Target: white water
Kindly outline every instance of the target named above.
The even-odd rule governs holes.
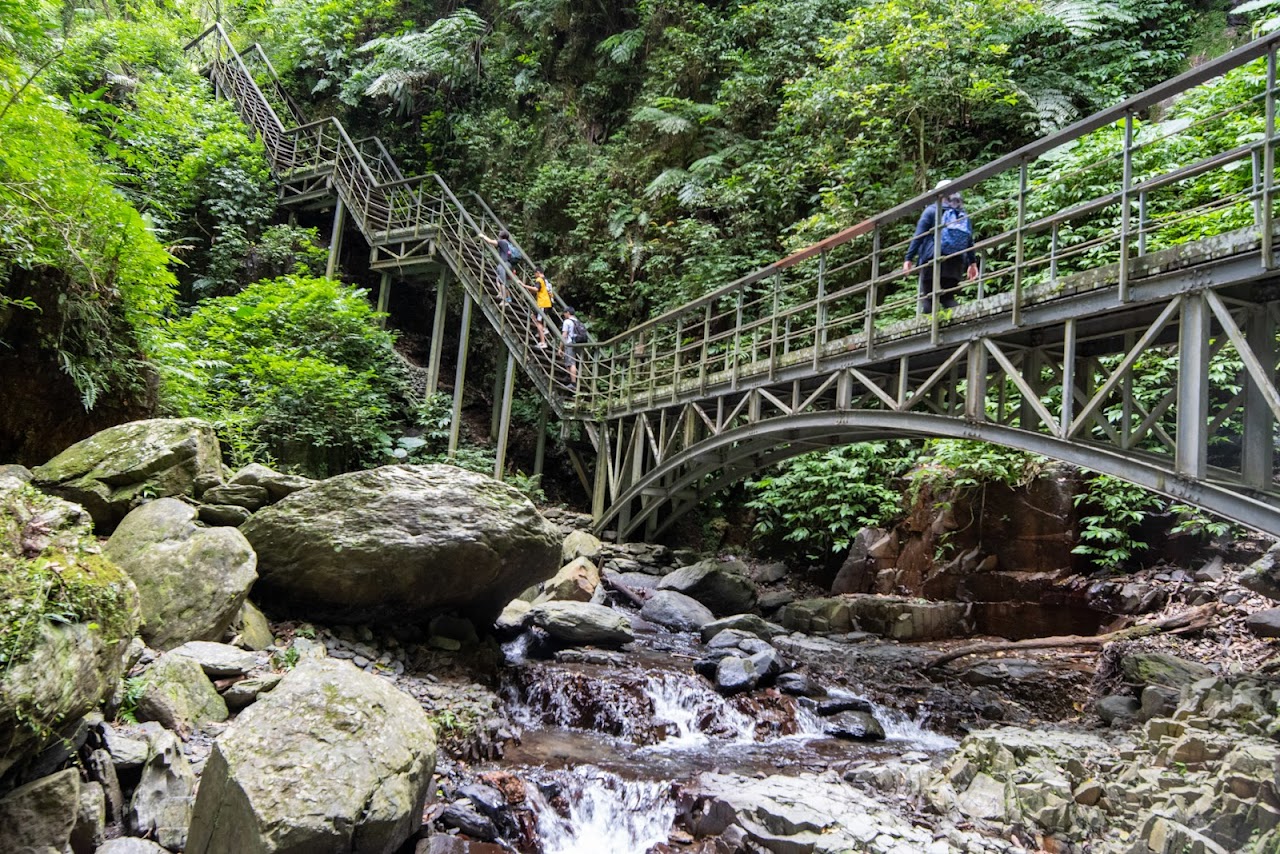
[[[730,743],[753,743],[755,723],[750,716],[735,709],[700,677],[672,672],[649,673],[643,689],[653,705],[655,721],[667,724],[670,730],[664,739],[653,747],[665,749],[685,749],[707,746],[713,738],[700,728],[700,724],[714,718],[721,728],[737,734],[726,740]],[[723,743],[726,739],[715,739]]]
[[[669,784],[657,782],[629,781],[590,766],[581,766],[571,772],[560,772],[551,777],[560,785],[564,799],[569,805],[569,816],[560,816],[535,785],[528,788],[529,798],[535,813],[544,854],[643,854],[656,844],[667,841],[676,810],[669,796]]]

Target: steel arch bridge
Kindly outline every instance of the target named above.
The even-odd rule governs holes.
[[[1273,34],[957,179],[945,191],[964,190],[983,268],[978,281],[961,285],[954,307],[923,315],[917,307],[917,273],[900,267],[918,212],[939,197],[922,195],[603,343],[585,345],[582,384],[570,405],[598,451],[592,500],[596,531],[626,537],[658,535],[706,496],[783,459],[815,449],[886,437],[953,437],[986,441],[1039,454],[1116,476],[1262,531],[1280,535],[1280,490],[1275,481],[1276,424],[1280,416],[1276,344],[1280,289],[1275,250],[1276,44]],[[946,296],[937,258],[919,278],[936,306]],[[1143,120],[1150,107],[1174,99],[1162,124]],[[1072,149],[1094,152],[1061,165]]]

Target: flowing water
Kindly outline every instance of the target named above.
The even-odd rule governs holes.
[[[818,772],[851,760],[890,758],[909,751],[937,752],[955,747],[955,742],[897,711],[871,705],[886,733],[884,742],[852,742],[827,737],[811,703],[767,690],[726,698],[690,668],[700,648],[692,636],[662,633],[638,639],[636,652],[580,654],[553,661],[528,661],[526,635],[505,648],[510,666],[504,692],[511,718],[524,729],[519,744],[507,749],[502,766],[537,784],[528,787],[543,854],[642,854],[667,839],[676,810],[672,789],[706,771],[760,775]],[[853,691],[829,690],[830,699],[855,699]]]

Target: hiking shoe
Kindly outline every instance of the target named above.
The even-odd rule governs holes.
[[[547,346],[545,342],[539,342],[536,346],[536,348],[541,350],[545,350]]]

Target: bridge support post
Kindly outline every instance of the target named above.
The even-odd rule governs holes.
[[[539,476],[543,473],[545,460],[546,434],[549,416],[549,406],[544,398],[540,406],[533,469],[534,476]]]
[[[515,374],[515,353],[509,350],[507,357],[505,376],[501,407],[501,416],[496,455],[494,477],[501,482],[504,478],[505,463],[509,434]]]
[[[1247,370],[1243,372],[1245,379],[1245,393],[1242,448],[1242,474],[1246,484],[1259,489],[1269,486],[1273,480],[1275,455],[1273,437],[1275,420],[1263,389]],[[1269,380],[1274,383],[1276,359],[1276,324],[1273,316],[1266,306],[1260,306],[1250,312],[1246,320],[1246,339],[1253,354],[1269,375]]]
[[[468,296],[464,295],[457,362],[455,378],[448,450],[448,458],[453,459],[456,455],[459,438],[462,403],[469,343],[470,324],[472,309],[472,299]]]
[[[593,523],[597,525],[603,520],[607,502],[607,492],[609,457],[609,434],[608,430],[602,430],[600,442],[597,452],[593,487],[592,492],[592,513]]]
[[[447,302],[447,289],[449,270],[447,266],[442,266],[437,285],[435,313],[434,315],[428,367],[428,379],[426,393],[429,395],[437,392],[441,365]]]
[[[494,384],[491,398],[493,402],[490,427],[489,440],[494,443],[498,440],[503,416],[501,401],[505,404],[503,400],[503,394],[509,369],[504,372],[504,364],[499,360],[495,365]]]
[[[985,406],[988,382],[988,373],[987,350],[982,340],[970,342],[968,346],[966,386],[964,409],[965,419],[971,422],[980,422],[986,420]]]
[[[331,238],[325,276],[331,279],[335,278],[338,267],[338,263],[342,245],[342,236],[345,225],[345,205],[340,197],[336,200],[331,232]]]
[[[1177,394],[1177,427],[1175,451],[1175,471],[1185,477],[1201,480],[1207,475],[1208,370],[1210,345],[1209,336],[1209,311],[1203,294],[1187,294],[1183,298],[1179,331]]]
[[[391,273],[389,271],[381,273],[381,277],[376,311],[382,316],[379,319],[379,325],[385,329],[389,303],[389,299],[391,284]]]

